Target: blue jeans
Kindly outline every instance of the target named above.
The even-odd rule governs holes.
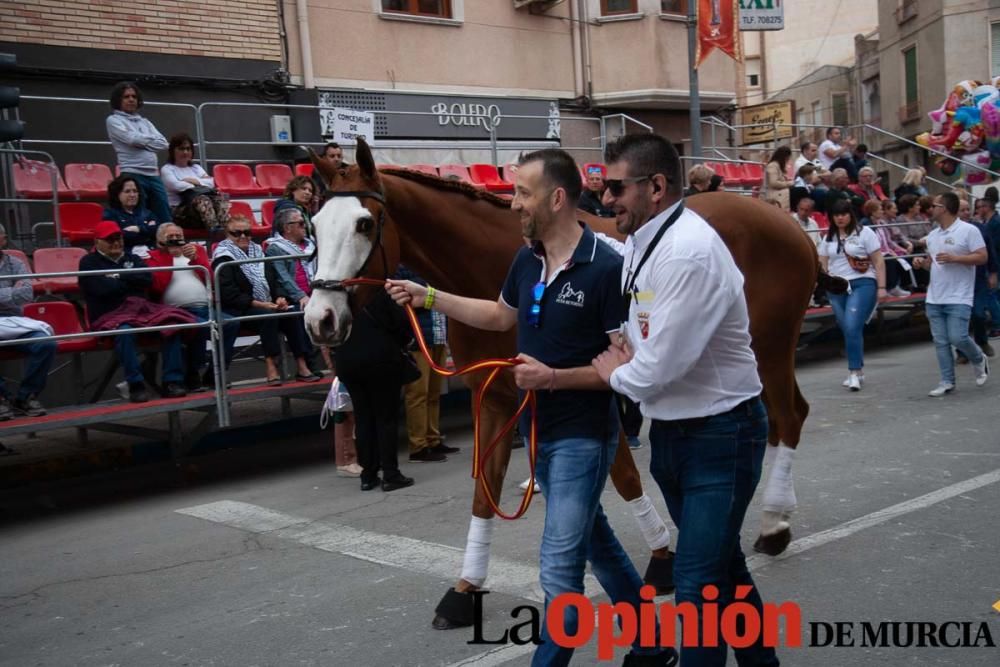
[[[699,608],[698,619],[702,618],[703,588],[710,583],[719,588],[719,618],[733,599],[736,585],[755,585],[740,547],[740,531],[745,514],[761,475],[768,430],[767,413],[760,399],[755,397],[728,412],[710,417],[671,421],[653,420],[650,431],[651,458],[650,472],[662,491],[670,514],[678,529],[678,541],[674,564],[675,603],[688,602]],[[718,667],[726,664],[727,650],[720,633],[720,647],[681,648],[681,664],[685,667]],[[779,665],[774,649],[765,647],[759,639],[753,646],[736,650],[737,663],[742,667]],[[763,614],[761,597],[755,587],[745,600]]]
[[[158,176],[149,176],[133,173],[127,173],[128,176],[135,179],[141,192],[143,205],[152,212],[158,223],[172,222],[172,214],[164,184]]]
[[[24,366],[23,374],[17,396],[17,400],[27,400],[29,396],[37,396],[42,392],[46,384],[47,378],[56,353],[57,343],[53,341],[42,341],[40,342],[23,344],[10,348],[27,357]],[[19,339],[29,339],[45,337],[43,332],[33,332],[19,337]],[[4,380],[0,376],[0,396],[8,397]]]
[[[846,294],[827,294],[837,322],[844,336],[849,370],[863,370],[863,334],[864,328],[876,305],[877,295],[877,282],[870,278],[860,278],[850,281],[850,292]]]
[[[182,383],[184,379],[184,370],[181,343],[179,333],[168,337],[161,337],[162,371],[162,377],[163,383]],[[144,383],[144,379],[135,345],[135,335],[120,335],[114,337],[114,346],[126,380],[130,384]],[[130,325],[125,324],[118,327],[119,330],[132,329]]]
[[[540,554],[540,583],[545,595],[546,608],[554,597],[563,593],[583,593],[586,561],[590,561],[593,573],[614,603],[627,602],[634,605],[638,614],[642,580],[612,530],[600,504],[600,499],[616,449],[617,441],[605,442],[598,438],[567,438],[539,443],[536,465],[536,477],[546,501],[546,511]],[[574,649],[560,647],[551,641],[545,624],[541,636],[543,643],[537,648],[532,660],[532,666],[569,665]],[[575,608],[571,607],[564,616],[563,622],[567,635],[576,635],[578,617]],[[634,653],[659,653],[659,649],[634,649]]]
[[[206,344],[210,339],[209,328],[195,330],[196,338],[189,343],[188,364],[188,372],[201,371],[206,365]],[[227,365],[232,358],[235,341],[239,332],[239,322],[231,322],[233,316],[220,310],[216,312],[218,321],[220,321],[224,355]],[[209,313],[207,306],[194,306],[183,308],[191,313],[201,322],[207,322]]]
[[[976,343],[981,345],[988,342],[988,331],[986,319],[986,313],[990,315],[990,329],[1000,328],[1000,306],[994,293],[988,286],[977,284],[975,290],[972,311],[972,320],[973,337]]]
[[[952,352],[953,346],[974,364],[982,364],[984,357],[982,351],[969,335],[969,322],[972,310],[970,306],[962,304],[928,304],[924,307],[929,320],[942,382],[955,384],[954,358]]]

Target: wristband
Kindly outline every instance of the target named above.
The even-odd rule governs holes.
[[[436,289],[432,287],[428,287],[427,293],[423,304],[423,308],[427,310],[431,310],[435,301]]]

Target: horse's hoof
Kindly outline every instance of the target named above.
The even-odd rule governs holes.
[[[467,593],[461,593],[450,587],[435,609],[435,617],[432,623],[433,628],[439,630],[447,630],[471,626],[473,622],[474,601],[472,596]]]
[[[654,587],[657,595],[666,595],[672,593],[675,588],[673,577],[673,572],[674,552],[667,551],[667,557],[663,558],[651,557],[643,579],[643,582]]]
[[[784,528],[773,534],[769,535],[760,534],[753,546],[755,551],[770,556],[777,556],[784,552],[791,541],[791,532],[790,528]]]

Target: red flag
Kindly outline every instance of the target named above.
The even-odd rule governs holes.
[[[718,48],[735,60],[742,61],[742,55],[740,35],[737,25],[738,15],[738,0],[697,0],[698,4],[696,60],[696,68],[713,49]]]

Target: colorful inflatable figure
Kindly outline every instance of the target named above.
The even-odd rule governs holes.
[[[959,82],[952,90],[942,107],[928,114],[932,124],[931,132],[922,133],[916,137],[916,143],[950,155],[935,162],[946,176],[962,172],[966,183],[971,185],[993,180],[983,169],[997,171],[1000,166],[1000,92],[997,87],[1000,77],[995,77],[989,85],[970,80]]]

